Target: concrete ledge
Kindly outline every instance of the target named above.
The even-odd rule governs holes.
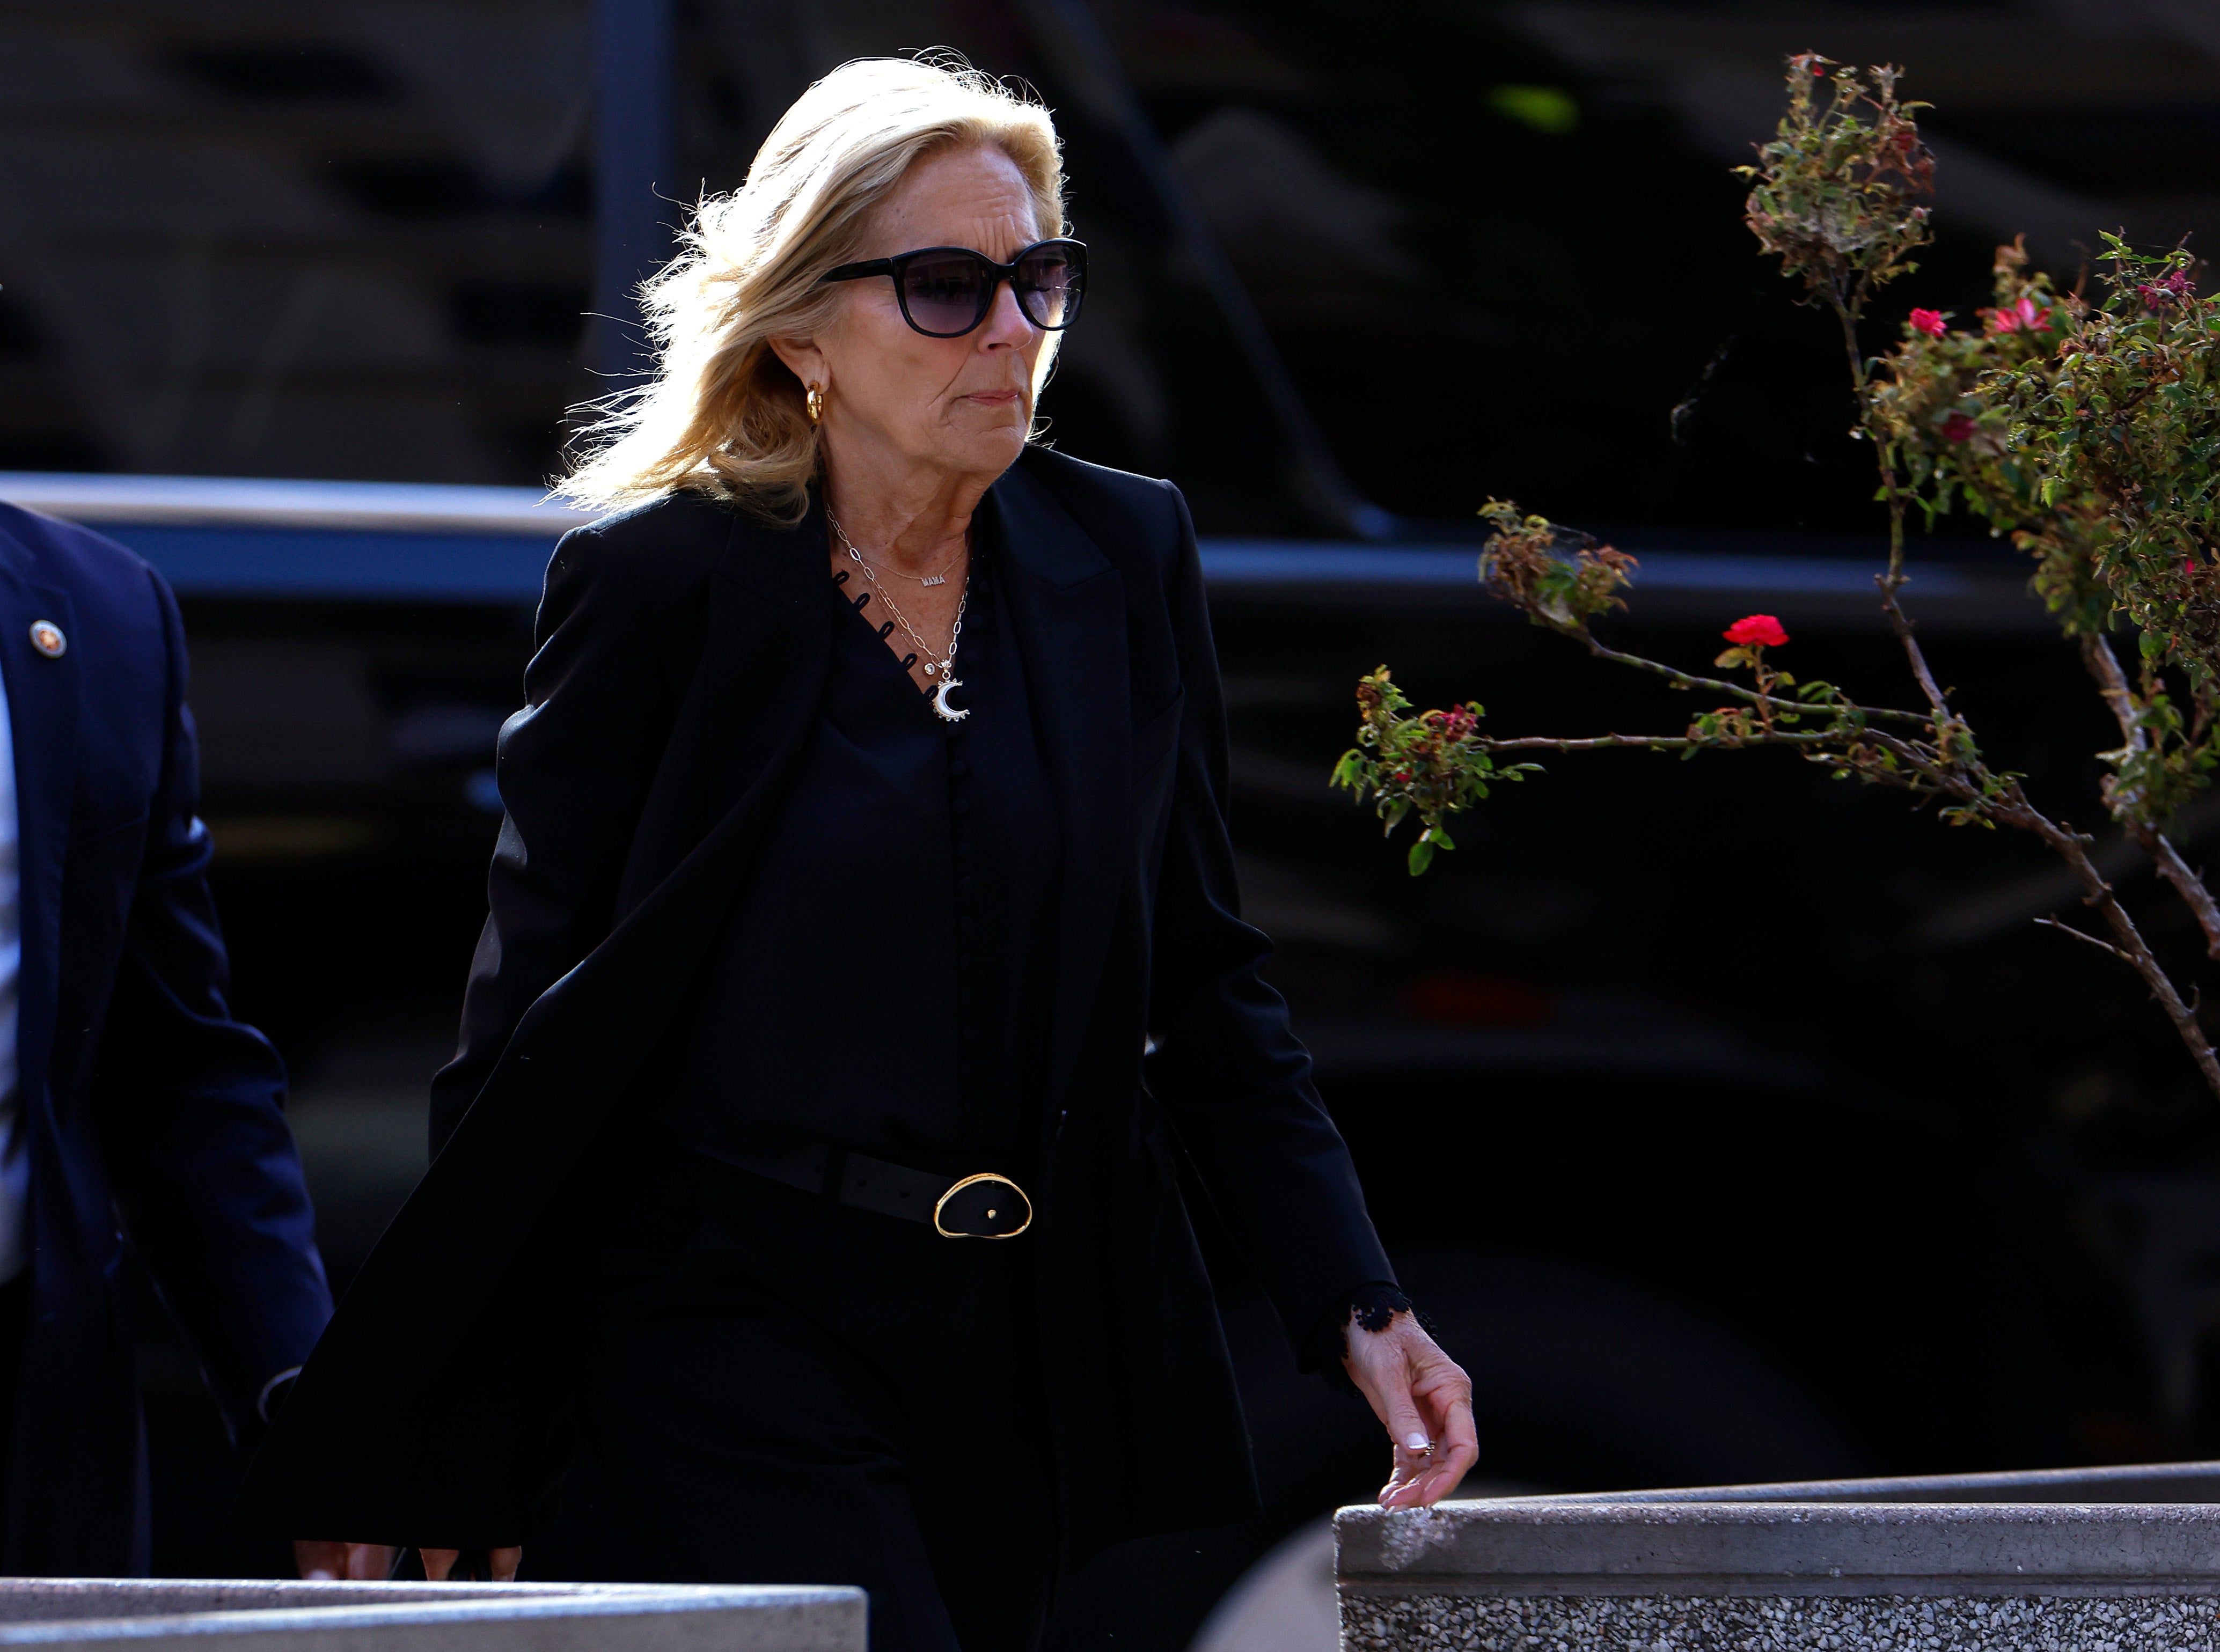
[[[1382,1599],[1416,1594],[1487,1596],[1582,1595],[1952,1596],[2220,1594],[2220,1507],[2201,1505],[1679,1504],[1532,1502],[1447,1503],[1431,1511],[1345,1510],[1338,1518],[1338,1574],[1344,1593]]]
[[[838,1587],[177,1581],[122,1580],[0,1580],[0,1646],[129,1642],[140,1652],[865,1652],[865,1598],[860,1590]]]
[[[2209,1462],[2089,1470],[1724,1487],[1450,1503],[1427,1512],[1345,1508],[1336,1518],[1344,1652],[1662,1652],[1690,1647],[1751,1652],[1944,1652],[2002,1647],[2038,1652],[2213,1652],[2220,1644],[2220,1465]]]

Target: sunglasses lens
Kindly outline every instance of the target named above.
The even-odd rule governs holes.
[[[1028,253],[1019,264],[1013,284],[1021,307],[1035,324],[1049,330],[1066,327],[1076,314],[1084,287],[1084,270],[1070,249],[1044,247]]]
[[[931,334],[953,335],[970,331],[980,319],[982,291],[987,279],[982,261],[976,258],[949,256],[916,259],[905,268],[902,298],[913,324]]]

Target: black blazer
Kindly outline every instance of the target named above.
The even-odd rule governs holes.
[[[146,1571],[149,1557],[146,1449],[126,1294],[128,1244],[180,1320],[234,1433],[252,1434],[265,1387],[306,1357],[331,1312],[301,1169],[282,1111],[286,1074],[271,1045],[228,1013],[228,967],[206,878],[212,843],[198,815],[196,745],[185,700],[186,651],[177,603],[159,575],[122,545],[83,528],[0,504],[0,678],[5,683],[19,825],[21,954],[16,1077],[31,1154],[31,1297],[5,1490],[0,1573],[110,1576]],[[31,631],[42,620],[63,633],[59,654],[34,647]]]
[[[562,1415],[563,1245],[593,1230],[588,1213],[619,1148],[655,1117],[658,1050],[712,944],[811,724],[830,654],[821,514],[789,532],[683,493],[567,534],[551,563],[522,710],[504,728],[498,762],[504,820],[456,1060],[433,1082],[433,1165],[340,1307],[257,1465],[249,1505],[296,1536],[472,1546],[527,1537],[571,1446]],[[1239,920],[1226,829],[1224,714],[1193,528],[1175,489],[1032,448],[989,491],[1007,544],[1005,583],[1052,766],[1064,840],[1043,1175],[1036,1193],[1045,1327],[1072,1554],[1147,1530],[1239,1518],[1255,1498],[1242,1418],[1213,1298],[1175,1177],[1173,1138],[1188,1152],[1297,1337],[1359,1283],[1390,1278],[1343,1142],[1319,1103],[1281,999],[1257,975],[1268,942]]]

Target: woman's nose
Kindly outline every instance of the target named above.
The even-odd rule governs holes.
[[[989,313],[981,329],[982,343],[987,346],[1020,346],[1025,343],[1028,335],[1036,330],[1022,312],[1011,284],[1006,281],[998,284]]]

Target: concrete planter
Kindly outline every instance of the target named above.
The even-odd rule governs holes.
[[[1345,1508],[1336,1519],[1344,1652],[1557,1652],[1808,1648],[1818,1652],[1945,1652],[1977,1647],[2117,1652],[2220,1648],[2220,1463],[2141,1468],[1839,1482],[1445,1504],[1430,1512]]]
[[[865,1652],[865,1599],[859,1589],[826,1587],[167,1581],[85,1580],[0,1580],[0,1647],[128,1642],[135,1652]]]

